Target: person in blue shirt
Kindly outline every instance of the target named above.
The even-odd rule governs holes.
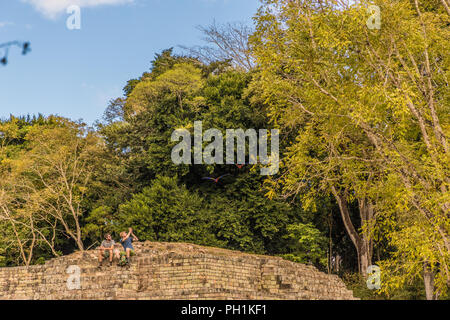
[[[120,241],[124,249],[126,254],[127,264],[129,263],[130,255],[134,254],[134,248],[132,244],[133,241],[139,241],[139,240],[133,233],[133,232],[132,228],[129,228],[129,232],[128,233],[124,231],[120,233],[121,238]]]

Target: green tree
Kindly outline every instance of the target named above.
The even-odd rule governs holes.
[[[14,239],[20,249],[24,264],[30,264],[34,247],[38,241],[43,242],[50,248],[53,254],[57,255],[56,246],[57,237],[65,236],[74,241],[79,250],[84,250],[84,245],[82,239],[82,223],[83,217],[87,212],[87,195],[102,147],[101,141],[95,133],[85,129],[83,125],[61,118],[53,118],[53,125],[42,126],[38,125],[30,126],[24,138],[24,147],[13,156],[4,158],[1,163],[2,182],[0,191],[1,195],[2,220],[8,223],[14,233]],[[25,243],[29,245],[27,257],[25,253]],[[19,233],[19,226],[27,232]]]
[[[188,191],[185,186],[179,185],[176,177],[172,178],[168,177],[158,176],[152,183],[151,187],[146,187],[141,193],[134,195],[132,199],[120,206],[119,213],[116,218],[121,229],[126,230],[129,226],[133,226],[136,234],[143,240],[174,242],[190,242],[205,245],[220,245],[211,230],[214,223],[207,211],[203,209],[204,203],[203,199],[193,192]]]
[[[423,233],[410,228],[417,240],[424,238],[436,240],[423,255],[407,255],[415,265],[430,265],[436,258],[435,248],[439,247],[439,272],[434,273],[441,295],[447,290],[444,284],[449,282],[449,180],[448,121],[449,117],[448,86],[449,59],[447,54],[449,17],[445,2],[405,1],[373,1],[381,8],[382,18],[381,30],[367,28],[369,0],[346,6],[343,2],[307,0],[303,1],[267,0],[257,14],[257,30],[252,39],[254,53],[260,66],[260,76],[255,86],[270,105],[270,113],[275,123],[298,132],[298,137],[284,160],[286,173],[281,180],[272,182],[272,186],[280,185],[284,194],[293,194],[297,190],[305,190],[313,197],[318,190],[331,191],[340,207],[344,223],[361,259],[361,249],[368,252],[372,244],[364,240],[360,250],[359,239],[370,238],[376,233],[390,238],[390,231],[408,228],[418,213],[423,216]],[[356,200],[360,205],[362,231],[351,227],[345,207],[347,203]],[[392,259],[399,265],[405,262],[397,256]],[[400,244],[391,242],[395,251]]]
[[[299,222],[298,209],[280,201],[267,199],[262,188],[263,178],[249,166],[240,169],[233,165],[173,165],[171,158],[171,149],[175,144],[170,140],[174,129],[184,128],[193,133],[193,121],[202,120],[204,129],[217,128],[224,132],[229,128],[269,128],[264,108],[256,108],[250,102],[251,93],[245,93],[253,75],[241,71],[225,69],[218,73],[216,66],[205,65],[172,55],[170,51],[165,51],[152,63],[153,71],[145,74],[128,95],[125,101],[113,101],[108,111],[108,118],[116,119],[100,126],[100,132],[104,135],[107,148],[121,160],[121,167],[125,168],[134,184],[132,189],[133,199],[126,202],[118,209],[114,207],[96,209],[92,212],[93,222],[88,224],[93,233],[101,232],[94,227],[109,219],[116,221],[122,228],[132,223],[141,231],[140,238],[147,239],[182,241],[192,241],[203,244],[207,243],[202,238],[189,236],[193,232],[189,225],[178,221],[177,236],[167,231],[155,234],[150,226],[164,231],[165,219],[174,220],[175,210],[182,210],[174,199],[169,200],[174,209],[165,206],[158,214],[151,213],[148,221],[139,223],[139,219],[127,220],[126,215],[137,217],[131,212],[146,212],[151,206],[140,206],[144,202],[149,203],[158,202],[154,193],[157,187],[162,190],[161,179],[175,179],[176,184],[164,184],[167,195],[174,193],[170,188],[183,195],[184,202],[195,209],[188,208],[186,214],[192,211],[206,220],[195,220],[210,245],[251,252],[277,254],[286,253],[289,240],[283,238],[288,224]],[[217,185],[201,179],[206,176],[218,176],[227,173],[231,174],[224,183]],[[189,215],[184,218],[181,212],[180,220],[192,221]],[[190,196],[197,201],[187,200]]]
[[[300,223],[289,225],[287,228],[288,234],[285,236],[293,242],[291,251],[291,253],[283,255],[283,257],[300,263],[309,263],[319,265],[323,267],[327,267],[327,248],[326,250],[327,240],[319,230],[311,223],[305,224]]]

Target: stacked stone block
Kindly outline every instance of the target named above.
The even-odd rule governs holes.
[[[200,299],[217,299],[221,300],[236,299],[280,299],[285,300],[354,299],[352,292],[346,288],[341,279],[335,275],[330,275],[320,272],[314,267],[287,261],[277,257],[254,255],[222,249],[179,243],[161,243],[146,242],[135,244],[137,254],[133,257],[129,267],[110,266],[106,265],[98,268],[97,251],[79,252],[50,260],[45,265],[25,267],[0,268],[0,299],[32,299],[36,300],[53,299],[79,300],[96,299],[105,300],[118,299],[122,300],[177,299],[195,300]],[[80,271],[80,289],[69,289],[67,282],[71,274],[67,273],[69,266],[78,266]]]

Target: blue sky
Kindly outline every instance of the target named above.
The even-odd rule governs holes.
[[[19,49],[10,49],[8,66],[0,66],[0,118],[7,118],[10,114],[19,115],[43,113],[45,115],[56,114],[76,120],[82,119],[89,124],[100,118],[110,99],[121,96],[123,87],[129,79],[138,77],[149,68],[154,55],[164,49],[181,45],[189,46],[202,44],[201,35],[196,26],[210,24],[214,19],[219,23],[242,21],[252,23],[251,19],[259,6],[259,0],[0,0],[0,43],[12,40],[31,41],[32,52],[25,56],[21,55]],[[68,30],[65,22],[69,16],[64,8],[71,3],[79,4],[81,8],[81,30]]]

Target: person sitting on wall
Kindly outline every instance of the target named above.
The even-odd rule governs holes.
[[[121,238],[120,241],[125,251],[126,257],[126,264],[129,264],[130,256],[135,254],[134,253],[134,247],[132,246],[132,242],[135,241],[139,241],[139,240],[134,234],[132,228],[129,228],[129,232],[127,234],[125,231],[120,233]]]
[[[103,261],[103,257],[108,258],[111,266],[113,262],[113,258],[115,255],[118,260],[119,258],[119,254],[118,250],[114,250],[115,241],[111,239],[113,238],[111,236],[109,233],[105,235],[105,239],[101,244],[99,248],[99,266],[101,266]]]

